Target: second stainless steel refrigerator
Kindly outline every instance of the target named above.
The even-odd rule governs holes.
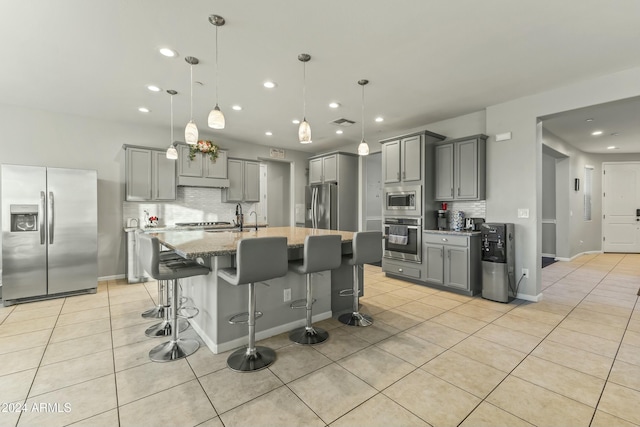
[[[5,306],[18,302],[78,292],[95,292],[97,285],[97,171],[10,165],[0,165],[0,184],[2,239],[2,295]]]
[[[305,209],[306,213],[305,222],[305,227],[312,228],[327,229],[347,231],[356,231],[357,227],[357,193],[351,189],[345,186],[339,186],[335,183],[326,183],[324,184],[307,186],[305,190]]]

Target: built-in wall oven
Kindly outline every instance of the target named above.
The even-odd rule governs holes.
[[[384,215],[389,217],[404,216],[422,216],[422,185],[410,185],[412,186],[394,187],[384,187]]]
[[[420,218],[400,217],[386,217],[384,221],[384,258],[421,263],[421,253],[422,227]]]

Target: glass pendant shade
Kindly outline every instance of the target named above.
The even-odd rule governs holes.
[[[187,144],[189,144],[193,145],[197,144],[198,138],[198,129],[194,121],[190,120],[186,126],[185,129],[185,140]]]
[[[308,144],[312,143],[311,136],[311,129],[309,124],[306,120],[306,118],[300,123],[298,133],[299,138],[299,142],[303,144]]]
[[[363,138],[360,143],[358,147],[358,153],[360,156],[364,156],[369,154],[369,147],[366,141]]]
[[[208,118],[208,127],[215,129],[225,129],[225,118],[217,103],[216,106],[210,112]]]
[[[167,150],[166,154],[166,158],[172,160],[177,160],[178,158],[178,153],[175,147],[176,146],[171,145]]]

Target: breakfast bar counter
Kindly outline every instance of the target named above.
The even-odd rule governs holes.
[[[182,230],[153,233],[162,244],[187,258],[194,259],[211,268],[211,274],[184,279],[180,283],[183,295],[189,300],[185,305],[196,306],[200,311],[196,317],[190,320],[191,325],[215,354],[246,345],[246,327],[229,324],[228,319],[235,314],[247,311],[246,303],[248,296],[247,286],[232,286],[217,275],[217,270],[234,266],[237,243],[242,239],[282,236],[287,238],[289,261],[303,258],[304,238],[309,235],[340,235],[342,240],[342,254],[351,254],[352,232],[294,227],[271,227],[258,229],[246,227],[243,231],[236,230],[230,231]],[[290,308],[290,302],[306,298],[305,276],[290,272],[286,276],[266,282],[266,286],[256,282],[257,309],[264,314],[256,323],[256,339],[261,340],[305,325],[305,311]],[[344,262],[337,270],[313,273],[314,295],[313,321],[317,322],[351,310],[351,298],[339,297],[339,291],[353,286],[352,267]],[[290,292],[290,300],[284,296]]]

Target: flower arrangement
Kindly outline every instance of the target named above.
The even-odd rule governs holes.
[[[158,217],[154,215],[150,215],[148,210],[144,210],[145,216],[145,227],[156,227],[159,219]]]
[[[218,157],[218,153],[219,147],[208,140],[200,140],[194,145],[190,145],[189,159],[193,161],[197,153],[200,152],[204,154],[208,154],[211,159],[214,163]]]

